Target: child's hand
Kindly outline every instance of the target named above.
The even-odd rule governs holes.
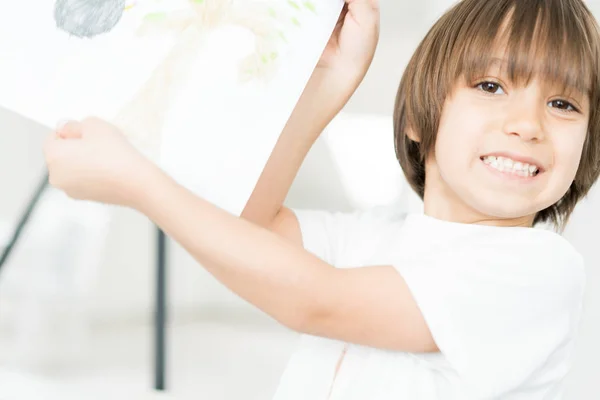
[[[70,121],[64,124],[49,136],[44,147],[44,152],[51,184],[73,198],[81,200],[88,200],[117,205],[132,206],[141,192],[141,182],[144,175],[153,164],[139,153],[126,139],[119,129],[106,121],[96,118],[88,118],[81,121]]]
[[[379,8],[379,0],[345,0],[346,4],[331,38],[316,68],[325,70],[329,77],[341,78],[341,80],[357,86],[363,79],[373,59],[379,38],[380,15]],[[357,88],[353,87],[352,92]]]

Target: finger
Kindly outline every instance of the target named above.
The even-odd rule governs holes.
[[[346,4],[350,6],[353,6],[353,4],[362,4],[366,5],[375,10],[379,9],[379,0],[345,0]]]
[[[66,139],[80,139],[83,134],[83,126],[80,122],[71,120],[67,120],[59,123],[56,129],[56,133],[59,138]]]
[[[77,141],[65,140],[56,133],[52,131],[47,137],[43,145],[43,151],[44,157],[47,163],[52,163],[57,160],[65,156],[71,152],[75,152],[80,151],[81,142]]]
[[[337,22],[332,33],[331,38],[337,43],[338,38],[344,23],[346,16],[348,12],[348,6],[349,5],[345,4],[341,12]]]
[[[345,3],[343,7],[337,22],[336,25],[337,26],[341,26],[343,23],[345,19],[345,17],[348,11],[348,3]]]
[[[346,0],[349,12],[352,16],[358,22],[371,22],[379,18],[379,0]]]

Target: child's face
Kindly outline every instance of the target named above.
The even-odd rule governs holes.
[[[589,113],[589,100],[584,93],[563,94],[560,86],[549,87],[536,76],[525,86],[514,85],[503,72],[500,62],[475,82],[459,82],[454,91],[447,99],[443,109],[434,152],[426,164],[425,210],[430,215],[459,222],[517,226],[531,226],[536,213],[556,203],[567,192],[577,172],[588,127]]]

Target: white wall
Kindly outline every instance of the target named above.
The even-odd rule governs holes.
[[[597,381],[600,376],[597,360],[600,359],[600,346],[596,340],[600,335],[600,253],[598,240],[600,228],[600,185],[596,185],[589,197],[577,207],[570,224],[565,235],[582,254],[586,260],[587,282],[583,319],[579,338],[577,343],[575,367],[570,377],[570,391],[567,399],[595,399],[598,394]]]

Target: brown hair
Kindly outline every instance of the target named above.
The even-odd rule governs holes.
[[[423,200],[425,185],[425,162],[434,148],[443,104],[461,77],[469,82],[486,71],[493,60],[491,49],[497,48],[499,37],[505,42],[508,57],[507,72],[515,83],[527,83],[535,74],[542,73],[549,81],[589,94],[590,112],[589,128],[577,174],[568,191],[557,203],[537,214],[533,224],[550,222],[559,230],[563,229],[579,200],[587,195],[600,173],[600,30],[592,14],[582,0],[462,0],[442,16],[418,46],[404,73],[398,90],[394,115],[394,139],[397,158],[411,187]],[[418,142],[411,140],[407,134],[411,129],[418,138]]]

